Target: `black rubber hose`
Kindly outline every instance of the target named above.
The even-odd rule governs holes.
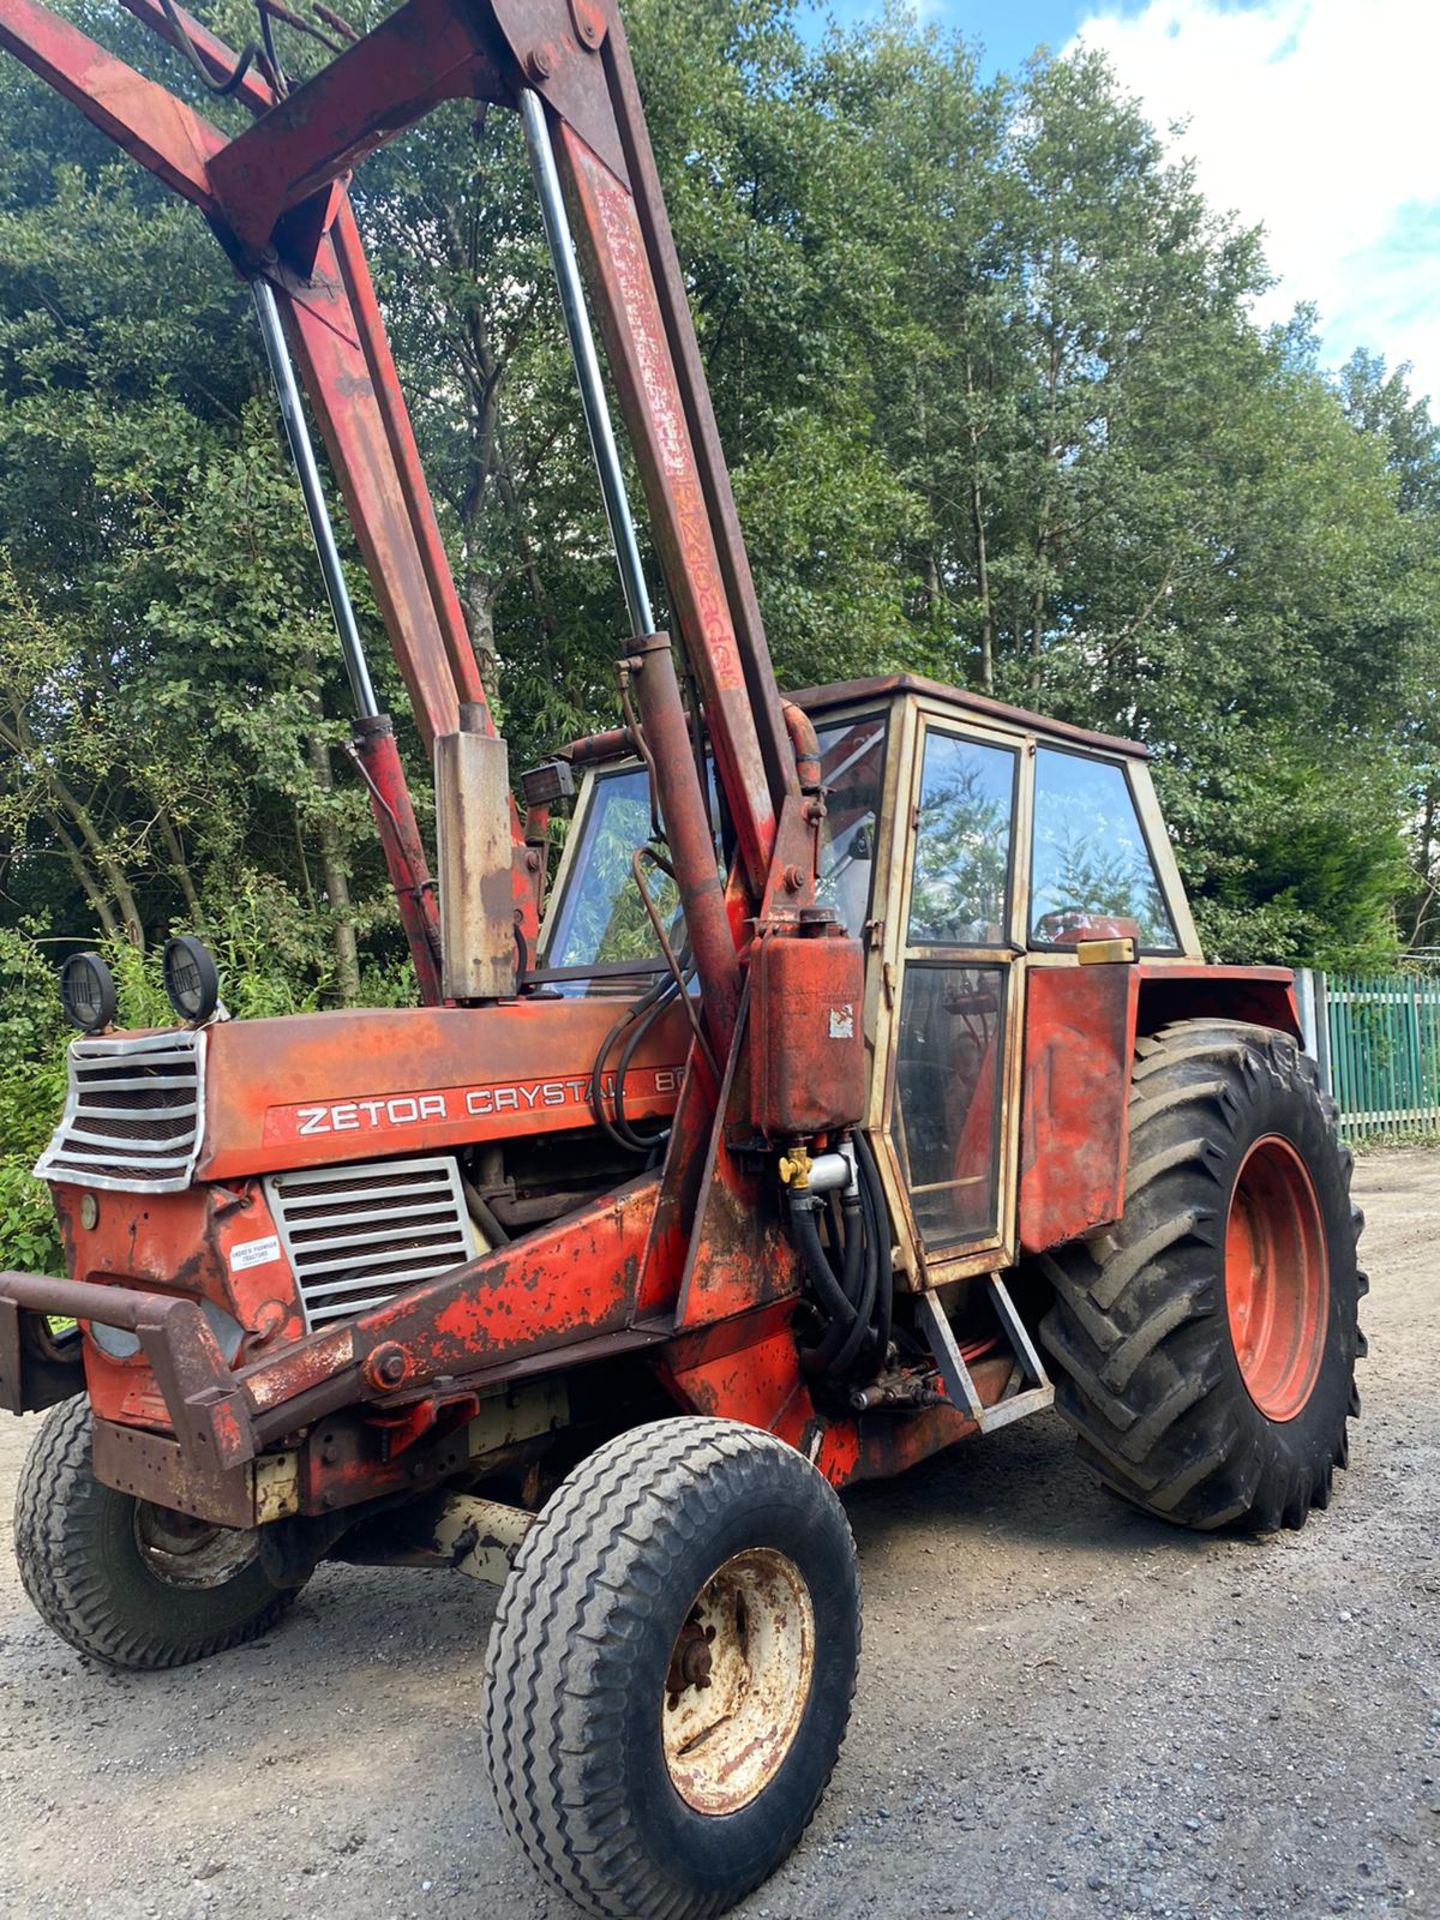
[[[802,1362],[806,1371],[813,1374],[838,1371],[838,1357],[844,1348],[858,1345],[868,1327],[869,1304],[873,1299],[873,1281],[868,1271],[869,1262],[863,1227],[862,1197],[858,1194],[844,1198],[842,1209],[843,1264],[840,1285],[855,1315],[850,1322],[834,1316],[817,1343],[803,1350]],[[832,1266],[827,1255],[825,1264]]]
[[[875,1334],[877,1366],[883,1366],[889,1347],[893,1316],[894,1283],[891,1234],[888,1208],[875,1157],[866,1136],[857,1130],[855,1140],[863,1193],[867,1196],[872,1218],[868,1225],[872,1234],[876,1258],[876,1291]]]
[[[873,1335],[872,1321],[879,1284],[879,1255],[873,1220],[866,1220],[862,1228],[861,1217],[870,1210],[861,1203],[856,1204],[855,1238],[863,1242],[863,1285],[854,1323],[830,1362],[829,1370],[836,1378],[843,1378],[854,1366],[863,1348]]]
[[[831,1265],[820,1240],[816,1218],[819,1202],[804,1190],[790,1193],[790,1216],[792,1228],[808,1274],[819,1297],[822,1310],[832,1322],[841,1323],[847,1332],[855,1319],[855,1306],[847,1296]]]
[[[865,1255],[863,1208],[861,1197],[858,1191],[853,1195],[845,1195],[842,1200],[842,1261],[841,1284],[846,1297],[858,1311],[864,1286],[863,1263]]]
[[[628,1026],[639,1020],[674,990],[674,981],[667,977],[648,990],[638,1001],[631,1005],[609,1031],[597,1055],[592,1071],[590,1089],[590,1102],[592,1113],[597,1123],[612,1140],[627,1151],[649,1154],[654,1141],[644,1141],[631,1130],[616,1127],[605,1112],[602,1085],[605,1063],[616,1042]]]
[[[615,1074],[614,1112],[615,1124],[626,1136],[650,1149],[668,1137],[670,1126],[660,1126],[649,1134],[642,1134],[629,1122],[624,1109],[624,1086],[633,1056],[655,1022],[668,1007],[679,991],[672,980],[668,992],[659,995],[652,1006],[638,1018],[621,1051]]]

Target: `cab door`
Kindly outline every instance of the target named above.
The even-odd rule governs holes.
[[[885,981],[890,1045],[884,1075],[882,1136],[899,1217],[910,1224],[912,1245],[902,1250],[914,1284],[931,1285],[1010,1263],[1014,1249],[1017,1083],[1020,1061],[1023,934],[1016,888],[1024,856],[1021,813],[1032,744],[1023,736],[985,729],[921,707],[914,711],[908,778],[908,832],[895,835],[901,870],[891,894]],[[901,775],[902,822],[907,776]]]

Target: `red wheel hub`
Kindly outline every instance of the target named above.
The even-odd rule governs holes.
[[[1238,1172],[1227,1223],[1225,1250],[1225,1291],[1231,1339],[1244,1383],[1254,1403],[1266,1417],[1279,1423],[1293,1419],[1306,1406],[1319,1372],[1328,1315],[1328,1264],[1323,1224],[1311,1179],[1301,1155],[1287,1140],[1268,1135],[1252,1144]]]

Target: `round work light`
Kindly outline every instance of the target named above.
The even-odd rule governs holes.
[[[86,1033],[100,1032],[113,1022],[117,1001],[114,979],[106,963],[95,952],[84,952],[67,958],[60,968],[60,993],[66,1016],[75,1027]]]
[[[215,960],[202,943],[190,936],[175,936],[164,947],[162,968],[164,989],[171,1006],[179,1016],[192,1024],[198,1024],[210,1018],[219,1003],[219,976]]]

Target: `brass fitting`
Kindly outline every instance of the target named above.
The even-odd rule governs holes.
[[[802,1190],[808,1188],[812,1162],[805,1145],[799,1142],[788,1155],[782,1155],[777,1166],[782,1184]]]

